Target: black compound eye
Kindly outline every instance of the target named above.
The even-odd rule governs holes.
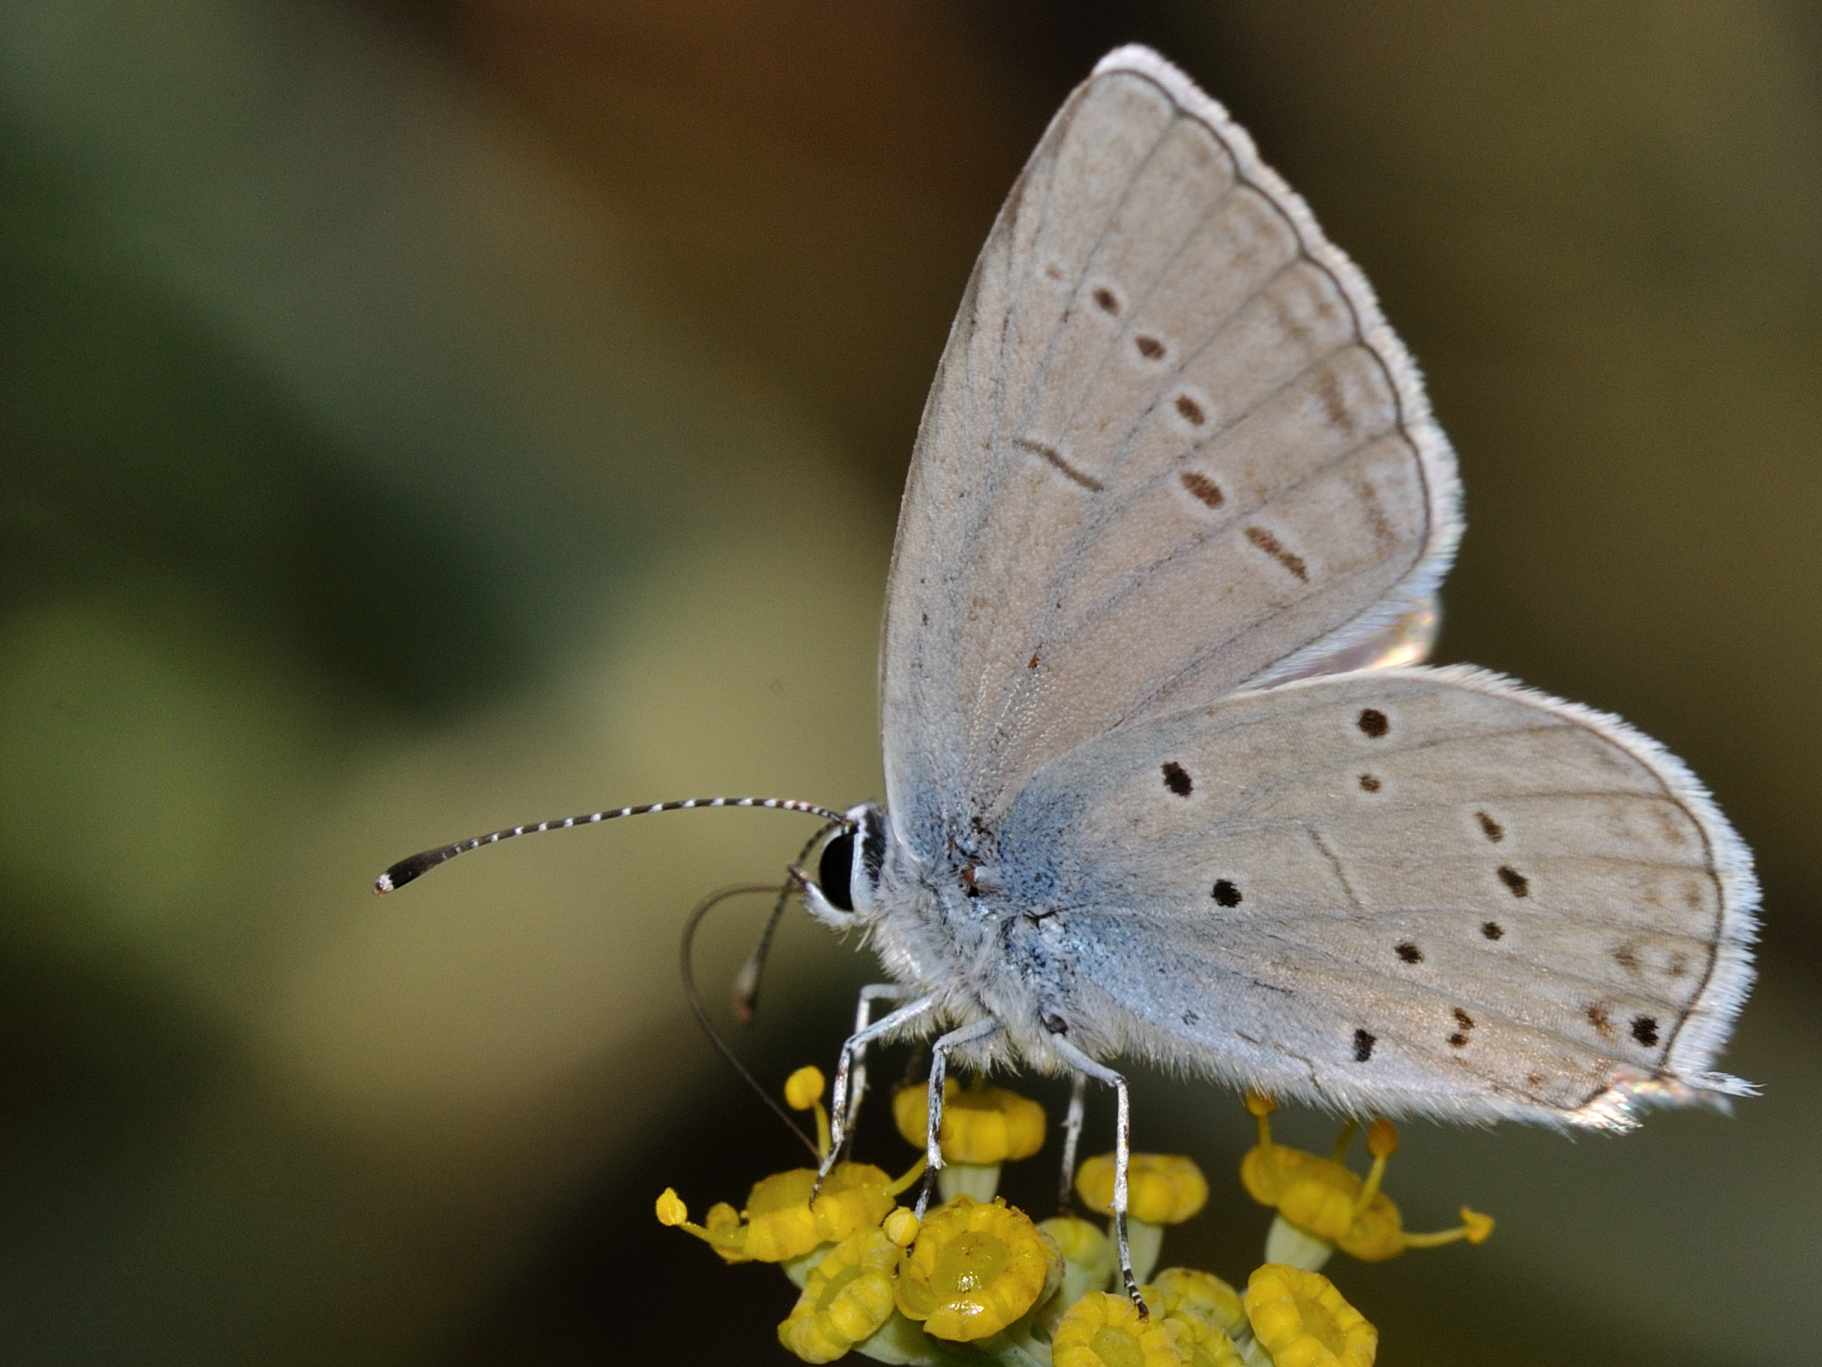
[[[850,912],[854,910],[851,888],[855,839],[851,832],[844,832],[828,842],[823,848],[820,859],[818,881],[822,892],[829,902],[842,911]]]

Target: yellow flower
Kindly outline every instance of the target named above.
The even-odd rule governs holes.
[[[973,1341],[999,1332],[1030,1309],[1060,1271],[1061,1257],[1025,1214],[999,1200],[983,1205],[964,1197],[935,1210],[924,1220],[915,1244],[901,1258],[896,1298],[899,1310],[910,1319],[921,1321],[928,1335],[954,1341]]]
[[[779,1342],[804,1362],[825,1363],[841,1357],[857,1344],[875,1334],[894,1312],[894,1276],[900,1249],[878,1229],[858,1231],[831,1249],[809,1273],[803,1292],[787,1318],[778,1327]]]
[[[953,1078],[945,1080],[943,1116],[938,1137],[944,1159],[949,1163],[990,1165],[1027,1158],[1042,1148],[1046,1127],[1045,1110],[1036,1102],[1005,1089],[988,1085],[958,1086]],[[926,1086],[914,1085],[898,1089],[892,1102],[897,1129],[907,1142],[921,1149],[927,1143],[928,1095]]]
[[[1211,1322],[1192,1314],[1162,1316],[1162,1325],[1175,1336],[1177,1349],[1189,1367],[1243,1367],[1244,1360],[1240,1351],[1228,1334]]]
[[[1156,1225],[1169,1225],[1184,1222],[1202,1210],[1210,1191],[1205,1176],[1190,1158],[1172,1155],[1131,1154],[1129,1165],[1128,1216],[1132,1219]],[[1083,1164],[1076,1177],[1076,1189],[1088,1207],[1104,1214],[1111,1213],[1115,1163],[1114,1154],[1092,1157]]]
[[[1253,1272],[1243,1301],[1258,1344],[1270,1355],[1274,1367],[1372,1367],[1376,1355],[1377,1331],[1320,1273],[1268,1263]]]
[[[1154,1314],[1166,1317],[1194,1317],[1205,1321],[1230,1334],[1246,1322],[1240,1293],[1222,1279],[1208,1272],[1181,1267],[1164,1269],[1151,1282],[1142,1287],[1142,1294]]]
[[[895,1195],[904,1187],[878,1168],[868,1164],[840,1163],[833,1168],[813,1206],[809,1197],[817,1175],[812,1168],[794,1169],[764,1177],[751,1188],[742,1221],[728,1205],[712,1207],[706,1227],[689,1224],[683,1203],[670,1188],[658,1199],[659,1222],[679,1227],[705,1241],[728,1261],[754,1260],[780,1263],[800,1258],[822,1245],[839,1242],[859,1230],[875,1228],[893,1208]]]
[[[1053,1367],[1185,1367],[1193,1360],[1181,1341],[1186,1332],[1156,1319],[1143,1320],[1128,1297],[1093,1291],[1076,1302],[1060,1320],[1052,1340]],[[1221,1358],[1211,1360],[1226,1367]]]
[[[1057,1295],[1046,1310],[1057,1315],[1086,1292],[1105,1288],[1116,1264],[1116,1252],[1111,1241],[1099,1227],[1075,1216],[1060,1215],[1040,1222],[1038,1228],[1054,1242],[1064,1260],[1063,1280]]]
[[[1182,1223],[1199,1212],[1206,1203],[1209,1190],[1205,1176],[1190,1158],[1173,1155],[1131,1154],[1129,1163],[1128,1188],[1128,1225],[1129,1247],[1134,1275],[1143,1282],[1159,1260],[1164,1226]],[[1088,1159],[1077,1171],[1076,1191],[1091,1209],[1111,1215],[1115,1172],[1115,1155],[1107,1154]]]
[[[1267,1247],[1268,1258],[1318,1268],[1334,1246],[1365,1262],[1389,1259],[1410,1248],[1434,1246],[1464,1239],[1474,1244],[1484,1241],[1494,1228],[1491,1218],[1463,1207],[1461,1226],[1431,1234],[1405,1233],[1399,1208],[1380,1189],[1387,1163],[1397,1144],[1396,1130],[1388,1121],[1377,1120],[1368,1128],[1367,1145],[1374,1162],[1364,1180],[1342,1163],[1355,1128],[1351,1122],[1343,1127],[1332,1156],[1327,1157],[1274,1143],[1268,1118],[1274,1108],[1269,1099],[1251,1093],[1246,1104],[1257,1120],[1259,1141],[1243,1158],[1240,1175],[1246,1191],[1257,1201],[1280,1212]]]

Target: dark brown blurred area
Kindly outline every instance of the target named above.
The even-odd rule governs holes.
[[[0,850],[7,890],[0,977],[7,1078],[0,1132],[0,1322],[10,1363],[782,1361],[772,1333],[795,1294],[774,1271],[730,1268],[652,1218],[655,1193],[675,1184],[699,1211],[800,1155],[694,1031],[674,975],[681,916],[707,887],[780,873],[810,827],[764,813],[667,817],[488,852],[380,904],[365,885],[393,857],[467,832],[600,806],[714,792],[766,792],[843,804],[879,794],[875,639],[897,501],[923,396],[977,246],[1048,115],[1108,46],[1149,41],[1225,102],[1369,276],[1421,363],[1464,468],[1470,531],[1448,589],[1442,651],[1624,715],[1690,760],[1758,852],[1766,897],[1761,980],[1725,1064],[1766,1087],[1733,1116],[1661,1115],[1624,1140],[1410,1126],[1388,1184],[1415,1229],[1447,1224],[1464,1200],[1501,1217],[1491,1243],[1330,1272],[1381,1331],[1384,1363],[1760,1363],[1813,1357],[1817,968],[1818,423],[1822,402],[1822,13],[1813,4],[1301,5],[317,4],[200,0],[150,7],[70,0],[0,13],[5,364],[0,365]],[[1268,1223],[1230,1176],[1251,1131],[1234,1096],[1153,1076],[1136,1096],[1140,1146],[1196,1155],[1219,1194],[1167,1255],[1243,1279]],[[799,1061],[831,1062],[868,962],[793,917],[744,1052],[773,1086]],[[699,967],[717,1000],[764,913],[759,901],[708,926]],[[909,1158],[877,1114],[864,1155],[896,1168]],[[1011,1191],[1040,1202],[1049,1153]]]

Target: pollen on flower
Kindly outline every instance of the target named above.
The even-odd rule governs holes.
[[[1376,1356],[1377,1330],[1320,1273],[1268,1263],[1252,1273],[1243,1301],[1257,1342],[1280,1367],[1371,1367]]]
[[[1169,1225],[1183,1222],[1198,1213],[1206,1203],[1209,1191],[1207,1181],[1200,1169],[1190,1158],[1176,1155],[1132,1154],[1129,1161],[1128,1218],[1158,1225]],[[1114,1154],[1105,1154],[1088,1159],[1077,1173],[1076,1188],[1086,1205],[1103,1214],[1111,1213],[1115,1171]]]
[[[1142,1319],[1130,1298],[1094,1291],[1082,1297],[1063,1316],[1054,1333],[1051,1346],[1053,1367],[1183,1367],[1188,1359],[1178,1346],[1183,1330],[1170,1328],[1162,1319]]]
[[[896,1294],[897,1307],[907,1318],[922,1322],[926,1333],[950,1341],[974,1341],[999,1332],[1030,1309],[1061,1277],[1061,1259],[1053,1244],[1035,1228],[1028,1216],[999,1200],[981,1205],[964,1197],[933,1211],[923,1223],[915,1244],[901,1258]]]

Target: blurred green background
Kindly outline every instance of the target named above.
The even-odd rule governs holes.
[[[1389,1185],[1417,1229],[1447,1223],[1464,1199],[1502,1217],[1493,1242],[1334,1274],[1382,1331],[1386,1363],[1763,1363],[1811,1355],[1818,1160],[1816,771],[1822,334],[1822,11],[1812,4],[983,5],[173,0],[158,6],[64,0],[0,10],[4,327],[0,565],[0,1023],[5,1037],[0,1334],[14,1363],[771,1361],[791,1290],[654,1225],[652,1196],[674,1182],[699,1211],[799,1154],[694,1032],[674,976],[681,914],[709,886],[777,875],[810,827],[764,814],[678,817],[494,851],[382,905],[366,883],[391,858],[473,830],[608,805],[713,792],[770,792],[844,804],[878,793],[875,641],[896,505],[925,388],[980,239],[1049,114],[1105,48],[1148,40],[1226,102],[1370,277],[1421,362],[1463,464],[1470,522],[1440,650],[1625,715],[1690,759],[1758,851],[1767,900],[1762,979],[1726,1063],[1767,1088],[1735,1116],[1663,1115],[1626,1140],[1409,1127]],[[1250,1133],[1234,1097],[1151,1077],[1137,1095],[1140,1146],[1193,1153],[1215,1174],[1216,1204],[1169,1252],[1242,1278],[1267,1223],[1228,1176]],[[831,1062],[867,963],[794,917],[746,1052],[774,1086],[796,1061]],[[757,904],[707,934],[701,969],[717,1000],[761,912]],[[895,1168],[910,1156],[874,1116],[866,1155]],[[1050,1160],[1011,1186],[1039,1202]]]

